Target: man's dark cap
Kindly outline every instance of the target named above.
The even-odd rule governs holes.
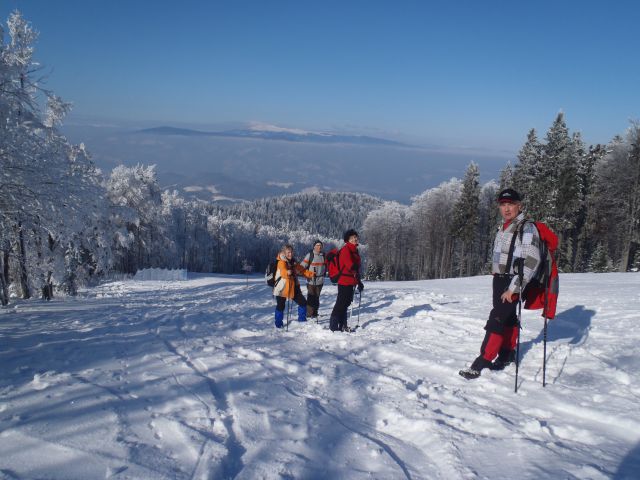
[[[522,202],[522,197],[518,192],[510,188],[502,190],[499,194],[497,199],[498,203],[509,202]]]

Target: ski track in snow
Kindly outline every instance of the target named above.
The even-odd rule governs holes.
[[[114,282],[83,291],[78,298],[20,302],[0,311],[0,479],[60,478],[291,479],[440,479],[511,478],[516,471],[520,478],[635,479],[640,468],[639,355],[637,326],[640,274],[562,275],[559,315],[548,324],[546,388],[542,388],[543,323],[537,312],[524,311],[518,393],[514,394],[514,369],[486,373],[471,383],[456,374],[478,354],[490,298],[490,277],[427,281],[367,283],[359,315],[348,322],[359,327],[352,335],[328,331],[328,318],[336,288],[327,284],[321,296],[321,322],[298,323],[293,314],[288,332],[273,328],[274,301],[261,279],[230,276],[194,276],[185,282],[139,281]]]

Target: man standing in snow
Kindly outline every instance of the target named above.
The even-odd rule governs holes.
[[[469,368],[461,370],[459,374],[467,379],[474,379],[480,376],[482,369],[501,370],[515,361],[515,350],[520,326],[517,314],[519,296],[535,273],[540,263],[540,237],[533,222],[526,222],[521,203],[521,196],[515,190],[508,188],[501,191],[498,196],[498,207],[503,221],[498,230],[494,243],[492,259],[493,289],[493,307],[485,327],[486,333],[478,356]]]
[[[318,316],[320,294],[324,283],[325,266],[325,257],[322,251],[323,245],[322,241],[316,239],[312,250],[304,258],[300,263],[302,267],[313,272],[315,276],[307,279],[307,317],[312,319]]]

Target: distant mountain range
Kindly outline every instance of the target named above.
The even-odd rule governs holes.
[[[286,141],[293,142],[305,142],[331,144],[351,144],[387,146],[410,146],[399,142],[370,136],[352,135],[341,135],[323,132],[314,132],[296,129],[290,129],[264,124],[253,124],[247,129],[240,129],[217,132],[211,132],[167,126],[163,126],[139,130],[133,133],[140,134],[170,136],[224,137],[229,138],[245,138]]]
[[[253,122],[225,124],[199,128],[194,125],[147,128],[149,124],[127,126],[94,124],[65,125],[64,132],[72,142],[85,143],[95,163],[108,174],[117,165],[155,164],[159,182],[162,188],[175,189],[187,197],[220,202],[243,201],[300,192],[359,192],[390,200],[409,202],[411,197],[454,177],[462,178],[470,161],[479,163],[482,182],[496,177],[509,158],[515,158],[515,154],[509,155],[467,150],[448,151],[436,146],[417,146],[381,138],[344,132],[317,132]]]

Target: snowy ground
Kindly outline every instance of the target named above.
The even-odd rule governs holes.
[[[113,282],[84,292],[76,299],[22,302],[0,311],[0,479],[83,479],[106,478],[165,479],[279,478],[302,479],[415,479],[532,478],[592,479],[640,477],[640,327],[640,274],[562,275],[559,315],[549,326],[547,387],[542,389],[542,321],[536,312],[525,312],[519,390],[514,394],[514,367],[502,372],[486,372],[476,381],[464,381],[456,373],[477,355],[489,306],[490,277],[401,283],[368,283],[364,292],[359,329],[353,334],[333,333],[325,328],[336,287],[324,286],[321,324],[292,322],[287,333],[272,327],[273,300],[261,279],[224,276],[195,277],[183,282]]]

